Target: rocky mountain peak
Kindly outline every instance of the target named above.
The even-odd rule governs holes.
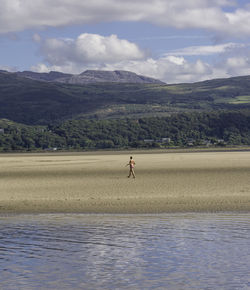
[[[29,71],[17,72],[16,74],[19,76],[36,80],[48,82],[57,82],[64,83],[81,85],[95,83],[139,83],[144,84],[148,83],[155,84],[166,84],[159,80],[145,76],[139,75],[133,72],[120,70],[111,71],[101,70],[87,70],[78,75],[69,74],[65,74],[60,72],[52,71],[48,73],[40,73]]]

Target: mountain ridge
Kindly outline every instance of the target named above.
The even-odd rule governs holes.
[[[69,84],[82,85],[92,83],[141,83],[148,84],[146,83],[162,84],[166,84],[160,80],[137,74],[133,72],[121,70],[110,71],[106,70],[87,70],[79,74],[67,74],[59,72],[53,71],[48,72],[50,73],[40,73],[29,71],[18,72],[14,73],[19,76],[35,80],[43,81],[48,82],[54,82],[65,83]]]

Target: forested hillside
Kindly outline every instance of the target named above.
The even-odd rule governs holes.
[[[8,151],[51,150],[78,150],[101,149],[148,148],[179,146],[181,147],[190,146],[211,146],[240,145],[250,145],[250,111],[236,111],[228,112],[222,111],[206,113],[182,113],[173,115],[169,117],[159,117],[132,119],[115,120],[111,119],[107,120],[68,120],[60,124],[45,126],[30,126],[18,124],[7,120],[1,120],[0,125],[1,129],[0,136],[0,151],[4,152]]]

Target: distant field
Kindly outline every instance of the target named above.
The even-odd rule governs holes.
[[[246,95],[248,96],[239,96],[235,98],[228,103],[232,104],[246,104],[250,103],[250,95]]]
[[[223,97],[216,99],[215,104],[229,104],[233,105],[248,104],[250,103],[250,95],[246,95],[242,96],[244,95],[240,96],[232,97],[228,98],[224,97],[223,99]]]
[[[39,212],[134,213],[145,213],[201,211],[250,211],[250,152],[204,152],[200,153],[135,153],[134,158],[136,162],[136,179],[127,179],[129,153],[112,154],[92,153],[86,154],[30,154],[1,155],[0,182],[0,213]]]

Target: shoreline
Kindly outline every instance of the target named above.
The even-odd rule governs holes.
[[[97,154],[93,152],[86,154],[79,153],[72,154],[64,153],[36,154],[30,154],[1,155],[0,182],[0,214],[53,213],[119,214],[151,214],[201,212],[250,212],[250,152],[246,151],[206,152],[170,152],[137,152],[113,152],[109,154]],[[129,158],[129,154],[133,154],[136,162],[136,180],[126,178],[129,169],[125,166]]]
[[[70,151],[64,150],[51,151],[47,150],[41,151],[22,151],[0,152],[0,156],[4,156],[25,155],[30,156],[35,155],[33,156],[40,155],[49,155],[47,156],[56,155],[77,155],[81,154],[86,155],[106,155],[123,154],[127,154],[131,153],[136,154],[149,154],[172,153],[187,153],[220,152],[250,152],[250,146],[235,146],[229,147],[185,147],[179,148],[175,147],[171,148],[172,147],[166,148],[157,148],[153,149],[151,148],[147,149],[143,148],[135,149],[137,148],[119,149],[99,149],[74,151],[74,150]]]
[[[155,208],[151,206],[150,210],[141,207],[139,203],[137,208],[134,208],[134,202],[126,207],[121,206],[121,204],[117,204],[117,209],[112,205],[111,207],[106,204],[101,203],[96,207],[85,205],[80,207],[78,203],[67,202],[62,206],[61,201],[55,201],[56,206],[51,206],[51,202],[47,203],[39,202],[34,203],[32,202],[25,202],[25,206],[21,200],[20,203],[11,203],[7,202],[0,207],[0,216],[18,215],[22,215],[26,214],[30,215],[39,214],[75,214],[98,215],[146,215],[175,214],[181,214],[202,213],[206,214],[227,213],[237,213],[241,214],[250,212],[249,206],[226,206],[221,203],[218,207],[216,199],[211,206],[201,206],[197,207],[193,204],[186,204],[186,206],[175,206],[175,204],[169,204],[169,207],[164,207],[161,209],[159,209],[159,203]]]

